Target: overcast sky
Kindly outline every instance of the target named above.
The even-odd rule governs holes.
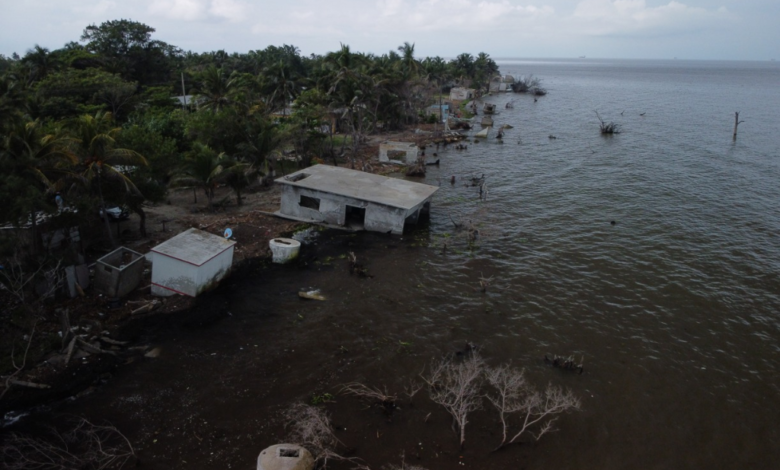
[[[594,58],[650,58],[766,60],[780,57],[780,0],[359,0],[0,0],[0,54],[23,53],[36,44],[55,50],[68,41],[78,41],[84,28],[89,25],[122,18],[142,22],[157,29],[153,37],[185,49],[199,52],[223,49],[229,52],[244,52],[272,45],[290,44],[299,47],[304,55],[336,50],[342,42],[354,51],[384,53],[407,41],[416,45],[416,55],[451,57],[462,52],[477,53],[483,51],[494,57],[567,58],[583,56]]]

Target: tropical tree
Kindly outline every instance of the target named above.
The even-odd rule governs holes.
[[[421,65],[414,57],[414,51],[415,45],[414,43],[404,42],[404,44],[398,47],[398,50],[401,54],[402,58],[401,58],[404,68],[411,77],[418,75],[421,69]]]
[[[224,107],[231,103],[231,96],[234,90],[236,83],[235,77],[228,76],[223,68],[218,68],[212,65],[205,69],[200,75],[199,80],[196,86],[196,94],[202,101],[200,105],[204,108],[218,112]]]
[[[40,121],[29,121],[17,120],[14,126],[4,135],[0,144],[0,165],[3,200],[7,202],[0,207],[0,220],[17,224],[29,220],[32,225],[33,247],[37,246],[37,220],[39,211],[51,211],[55,208],[52,202],[58,181],[64,177],[70,175],[78,159],[68,148],[69,140],[58,133],[46,133]]]
[[[230,187],[236,195],[236,200],[238,206],[242,205],[242,198],[241,194],[251,183],[254,173],[250,164],[242,160],[232,158],[226,155],[222,154],[219,158],[220,165],[222,169],[218,175],[218,179],[222,181]]]
[[[134,150],[117,147],[116,139],[121,131],[120,127],[115,126],[112,114],[108,112],[99,112],[94,115],[83,115],[71,122],[71,127],[76,144],[76,152],[79,156],[83,170],[83,177],[97,193],[100,201],[100,206],[111,245],[115,247],[115,241],[111,232],[108,218],[105,211],[106,207],[103,184],[110,183],[117,185],[120,190],[125,193],[132,193],[142,196],[132,179],[126,174],[132,171],[135,166],[148,166],[146,159]]]
[[[206,145],[196,142],[193,146],[192,150],[187,154],[182,165],[172,180],[171,185],[175,187],[188,186],[193,187],[194,202],[197,203],[197,189],[202,189],[207,197],[209,209],[213,209],[213,204],[214,192],[217,186],[222,168],[219,155],[216,152]]]

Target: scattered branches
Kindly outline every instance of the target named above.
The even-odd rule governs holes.
[[[552,360],[545,355],[543,360],[547,363],[552,365],[552,367],[559,368],[572,371],[576,371],[580,374],[582,374],[584,370],[584,357],[580,359],[580,363],[576,363],[573,356],[565,357],[553,356]]]
[[[290,441],[307,448],[315,458],[315,462],[322,462],[326,467],[328,459],[338,459],[342,458],[331,449],[341,442],[335,435],[327,412],[320,408],[301,403],[292,406],[285,412],[284,417],[290,424],[291,430],[289,436]]]
[[[486,278],[481,273],[481,275],[479,279],[480,288],[482,293],[486,293],[488,288],[491,284],[493,279],[493,277]]]
[[[372,388],[360,383],[355,382],[344,385],[340,393],[342,393],[376,401],[386,407],[394,407],[397,400],[397,395],[391,394],[386,390],[380,390],[377,388]]]
[[[29,382],[20,381],[15,378],[23,371],[26,366],[29,351],[33,338],[37,324],[34,324],[30,333],[27,338],[27,342],[22,359],[21,364],[17,366],[14,356],[14,348],[12,348],[11,355],[11,361],[12,365],[15,370],[6,378],[5,387],[0,394],[0,401],[10,389],[12,385],[23,386],[34,388],[49,388],[48,385],[37,384]]]
[[[549,384],[544,392],[540,392],[527,382],[523,371],[505,365],[495,368],[489,368],[486,373],[488,383],[496,390],[486,396],[498,411],[502,427],[502,440],[496,450],[508,444],[514,443],[517,439],[527,431],[538,441],[543,435],[554,430],[553,425],[557,418],[555,415],[580,408],[580,401],[572,392]],[[519,430],[510,439],[508,435],[510,425],[508,416],[512,414],[518,414],[522,421]],[[537,430],[535,434],[530,431],[535,426]]]
[[[606,122],[602,119],[597,111],[595,112],[600,122],[600,130],[601,134],[606,135],[618,134],[621,132],[620,125],[613,122]]]
[[[348,256],[349,264],[349,270],[350,274],[356,274],[360,277],[367,278],[373,278],[373,275],[370,275],[365,267],[362,263],[359,263],[357,258],[354,252],[349,252]]]
[[[129,440],[114,426],[106,425],[97,425],[81,417],[70,432],[62,433],[53,428],[47,439],[35,438],[20,434],[12,433],[0,447],[0,461],[7,470],[55,470],[88,469],[101,470],[122,469],[136,454]]]
[[[401,452],[401,463],[399,467],[399,465],[389,464],[383,466],[382,469],[385,470],[427,470],[423,467],[414,465],[410,465],[406,463],[405,458],[405,452]]]

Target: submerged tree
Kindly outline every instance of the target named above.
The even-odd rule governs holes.
[[[602,135],[607,135],[618,134],[621,132],[620,125],[616,123],[612,122],[605,122],[600,116],[598,112],[596,112],[597,117],[600,122],[600,131]]]

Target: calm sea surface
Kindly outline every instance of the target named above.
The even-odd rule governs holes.
[[[526,369],[533,383],[566,385],[582,397],[583,411],[561,419],[558,431],[533,445],[490,454],[498,430],[486,411],[473,419],[463,457],[469,468],[511,468],[554,469],[780,468],[780,64],[739,62],[569,60],[500,60],[501,72],[540,77],[550,94],[535,101],[528,95],[500,94],[485,99],[497,104],[496,126],[511,124],[502,144],[491,138],[464,151],[439,149],[440,167],[430,167],[425,183],[442,185],[433,202],[430,227],[396,237],[372,234],[321,233],[304,246],[304,256],[318,255],[311,268],[277,267],[229,281],[229,317],[203,331],[160,340],[163,354],[155,361],[121,373],[82,407],[86,411],[129,423],[131,436],[176,468],[223,468],[228,455],[234,455],[233,468],[253,468],[252,458],[272,438],[262,433],[229,451],[225,444],[212,449],[186,432],[150,444],[169,416],[189,416],[187,422],[219,427],[227,440],[256,432],[269,415],[289,400],[308,400],[313,393],[336,392],[338,385],[355,380],[398,391],[432,359],[462,348],[466,341],[478,344],[490,364],[509,362]],[[334,418],[348,429],[339,436],[373,466],[396,461],[401,450],[423,454],[419,464],[432,469],[454,468],[459,454],[446,415],[435,410],[429,421],[423,401],[396,414],[394,424],[364,431],[365,412],[341,398],[333,410]],[[584,375],[560,373],[541,362],[544,355],[573,355],[584,360]],[[342,258],[353,250],[376,277],[367,281],[349,277]],[[595,112],[623,126],[621,135],[601,137]],[[479,227],[482,236],[471,250],[464,231],[456,231],[450,219]],[[307,304],[296,297],[299,288],[318,287],[329,300]],[[484,173],[489,191],[487,201],[480,201],[477,188],[463,184]],[[736,143],[731,141],[735,110],[743,120]],[[479,278],[491,279],[487,294],[479,292]],[[452,447],[449,453],[434,453],[434,442]],[[162,451],[171,438],[184,441]],[[181,461],[201,462],[203,466],[187,467]]]

